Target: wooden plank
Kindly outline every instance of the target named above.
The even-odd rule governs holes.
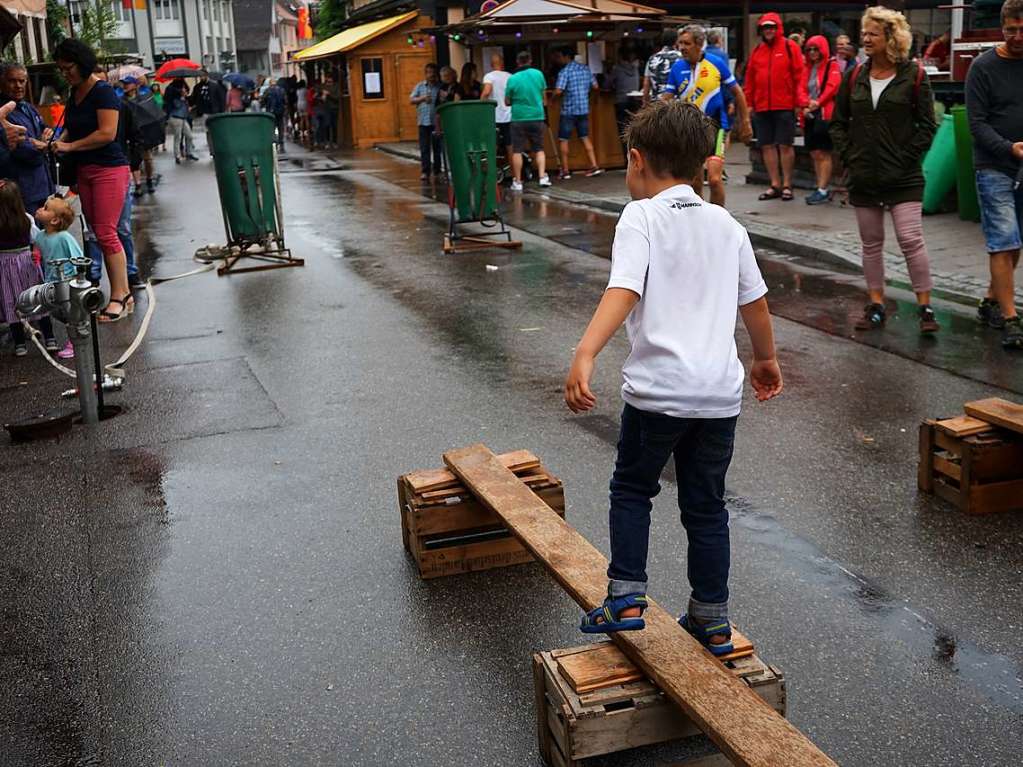
[[[920,425],[919,437],[918,489],[929,494],[933,492],[933,476],[934,428],[930,422],[926,422]]]
[[[613,641],[705,732],[734,764],[746,767],[807,767],[836,764],[790,723],[780,716],[679,626],[675,618],[651,600],[645,614],[646,630],[611,634]],[[601,604],[605,595],[607,560],[582,536],[548,508],[482,444],[444,453],[445,464],[468,486],[482,503],[492,509],[584,610],[591,610]]]
[[[969,487],[964,486],[964,492],[969,492],[969,502],[964,509],[967,513],[976,514],[982,514],[1023,509],[1023,480],[1010,481],[981,484],[976,484]]]
[[[993,430],[991,423],[966,415],[962,415],[954,418],[935,421],[935,426],[951,436],[958,437],[962,437],[969,436]]]
[[[951,478],[957,481],[961,481],[961,466],[940,456],[936,455],[933,458],[933,466],[934,470]]]
[[[579,695],[608,687],[645,679],[643,672],[637,667],[614,644],[596,644],[585,650],[558,659],[558,669],[575,691]],[[742,659],[753,655],[755,651],[753,643],[733,626],[733,638],[734,652],[718,657],[719,662]]]
[[[456,484],[460,484],[458,479],[448,470],[444,468],[414,471],[405,476],[411,489],[416,493],[420,493]],[[540,461],[534,454],[527,450],[518,450],[499,455],[498,459],[505,466],[513,471],[519,471],[539,467]]]
[[[963,406],[966,414],[995,425],[1023,434],[1023,406],[1000,398],[988,398],[967,403]]]
[[[452,506],[429,507],[421,508],[413,506],[411,511],[412,525],[416,535],[435,535],[501,524],[501,519],[491,511],[482,506],[471,494],[467,493],[463,502]],[[549,506],[563,516],[565,507],[563,487],[558,486],[537,491],[537,495]]]
[[[534,702],[537,721],[538,747],[541,758],[546,762],[550,763],[550,735],[547,720],[547,706],[542,655],[534,654],[532,660],[535,698]]]

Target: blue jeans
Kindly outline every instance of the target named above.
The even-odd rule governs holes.
[[[981,213],[981,224],[988,253],[995,253],[1019,250],[1023,236],[1023,185],[1017,190],[1012,190],[1016,179],[1000,171],[989,169],[977,169],[976,174],[976,182]]]
[[[138,275],[131,229],[131,218],[133,207],[133,198],[130,192],[130,180],[129,187],[117,226],[117,234],[125,253],[127,264],[127,273],[130,279]],[[103,257],[101,249],[91,229],[84,233],[86,250],[92,262],[89,271],[89,278],[97,282],[101,279],[103,267]]]
[[[688,536],[688,578],[692,590],[688,613],[702,620],[727,619],[730,554],[728,512],[724,502],[725,477],[732,455],[737,417],[714,419],[677,418],[657,413],[643,411],[626,404],[622,414],[617,460],[610,486],[610,521],[611,561],[607,572],[612,596],[646,592],[647,580],[646,568],[652,500],[660,491],[659,479],[668,459],[674,455],[681,521]]]

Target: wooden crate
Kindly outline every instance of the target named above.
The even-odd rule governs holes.
[[[964,435],[956,423],[960,419],[926,420],[919,429],[920,458],[918,472],[918,486],[921,491],[934,494],[949,501],[967,514],[983,514],[1023,508],[1023,438],[1010,432],[993,428]]]
[[[533,562],[534,558],[507,529],[496,514],[482,506],[457,478],[445,469],[410,472],[398,478],[398,497],[403,545],[416,563],[420,576],[425,579]],[[563,518],[565,506],[562,482],[528,451],[517,451],[498,456],[534,493]]]
[[[583,767],[581,760],[622,750],[699,735],[699,728],[647,678],[615,684],[615,678],[634,678],[628,670],[638,671],[611,642],[599,642],[595,644],[534,654],[533,665],[539,746],[541,755],[550,767]],[[781,672],[765,663],[755,653],[724,663],[769,705],[784,716],[786,709],[786,694],[784,678]],[[593,657],[593,666],[607,665],[606,677],[611,685],[586,692],[576,692],[574,685],[561,670],[567,656],[577,657],[581,652]],[[715,757],[710,757],[705,764],[716,764]]]

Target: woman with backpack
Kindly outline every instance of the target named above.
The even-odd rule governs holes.
[[[829,132],[830,120],[834,110],[834,100],[842,81],[842,76],[837,62],[831,58],[827,39],[820,34],[807,40],[805,49],[806,67],[805,91],[800,101],[808,105],[803,110],[805,146],[810,152],[814,165],[817,187],[805,200],[808,205],[822,204],[831,201],[829,186],[832,173],[832,155],[833,147]]]
[[[859,330],[879,329],[885,324],[884,287],[884,212],[890,210],[898,242],[906,261],[918,305],[920,332],[933,333],[940,329],[930,305],[931,278],[928,255],[922,231],[923,159],[936,131],[933,96],[928,78],[917,61],[908,59],[913,36],[903,14],[877,5],[866,10],[861,20],[862,40],[867,62],[855,66],[844,79],[838,93],[830,127],[830,136],[848,174],[850,202],[854,206],[862,245],[863,266],[870,300],[855,328]]]

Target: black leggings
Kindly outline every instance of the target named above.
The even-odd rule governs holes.
[[[19,321],[14,323],[9,323],[9,327],[13,341],[17,345],[24,345],[27,341],[26,335],[23,327]],[[53,326],[50,317],[44,316],[38,320],[38,325],[43,334],[46,339],[50,339],[54,338]]]

